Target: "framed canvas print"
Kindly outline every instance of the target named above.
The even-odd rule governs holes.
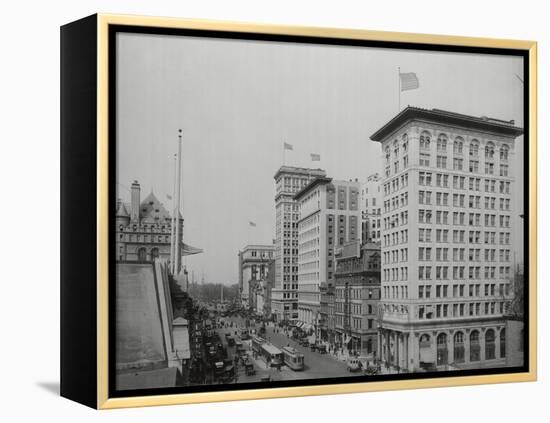
[[[109,408],[536,380],[536,42],[520,41],[111,15],[94,15],[61,27],[61,394],[94,408]]]

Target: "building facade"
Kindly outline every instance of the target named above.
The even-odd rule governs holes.
[[[407,107],[370,137],[381,144],[384,164],[382,226],[382,296],[380,307],[379,353],[384,361],[395,367],[416,371],[420,369],[475,368],[504,365],[505,353],[501,347],[505,324],[503,317],[509,299],[513,241],[511,228],[514,181],[514,140],[524,132],[512,122],[483,117],[479,118],[435,109],[431,110]]]
[[[320,177],[311,182],[295,195],[295,200],[299,202],[298,239],[298,320],[315,328],[315,335],[322,339],[327,337],[323,332],[328,332],[329,304],[334,287],[335,257],[335,249],[351,241],[359,241],[361,234],[361,212],[359,206],[359,199],[360,183],[355,181],[334,181],[330,178]]]
[[[362,224],[362,243],[373,242],[380,242],[381,228],[382,193],[381,188],[381,182],[382,178],[378,172],[367,177],[366,181],[361,184],[361,202]]]
[[[325,170],[303,168],[287,166],[282,166],[274,176],[276,186],[275,203],[276,217],[275,250],[275,284],[272,290],[271,307],[272,314],[277,321],[296,321],[298,317],[298,222],[299,216],[298,203],[293,196],[304,187],[313,179],[326,176]]]
[[[141,191],[139,182],[134,181],[131,186],[131,202],[126,204],[120,200],[117,203],[117,208],[115,216],[116,234],[116,253],[117,261],[152,261],[157,258],[163,258],[169,261],[170,257],[172,221],[171,215],[153,193],[149,194],[142,202],[140,198]],[[180,243],[182,242],[183,220],[180,215]]]
[[[268,264],[267,276],[263,279],[258,280],[254,285],[254,294],[255,298],[253,302],[254,304],[254,310],[256,314],[267,319],[271,319],[271,294],[274,281],[275,263],[274,259],[271,259]]]
[[[380,296],[380,244],[376,243],[361,244],[357,241],[353,241],[344,245],[336,254],[335,291],[335,315],[336,345],[347,350],[352,353],[374,357],[377,353],[378,331],[378,308]]]
[[[267,278],[269,262],[273,259],[274,253],[274,245],[247,245],[238,253],[239,265],[239,292],[241,305],[246,308],[255,308],[255,298],[256,283]]]

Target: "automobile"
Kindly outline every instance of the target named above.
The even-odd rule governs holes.
[[[362,369],[362,365],[359,359],[355,358],[349,358],[346,363],[347,370],[350,372],[357,372],[361,370]]]
[[[304,347],[310,346],[309,345],[309,341],[307,339],[303,339],[300,341],[300,345]]]
[[[324,345],[318,344],[317,347],[318,352],[321,354],[326,354],[327,352],[327,350],[326,345]]]
[[[365,374],[368,375],[375,375],[379,373],[379,368],[375,366],[368,366],[365,371]]]
[[[253,375],[257,372],[256,371],[252,362],[248,361],[244,364],[245,367],[245,371],[247,376]]]
[[[225,369],[225,367],[224,362],[216,362],[214,365],[215,371],[214,369],[215,375],[216,377],[220,377],[224,375]]]
[[[265,375],[267,376],[262,376],[260,380],[262,382],[269,382],[271,379],[269,375]]]

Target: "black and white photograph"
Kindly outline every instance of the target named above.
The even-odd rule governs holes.
[[[115,33],[115,138],[114,177],[116,201],[110,204],[114,298],[114,391],[124,393],[170,388],[194,390],[250,388],[498,373],[524,369],[527,364],[525,290],[527,242],[526,218],[525,57],[520,54],[372,44],[176,34],[123,30]]]

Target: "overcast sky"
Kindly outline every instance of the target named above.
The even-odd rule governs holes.
[[[402,72],[416,72],[421,88],[401,93],[401,105],[443,109],[468,114],[516,121],[517,126],[523,126],[523,86],[515,74],[523,78],[523,60],[504,56],[460,54],[350,47],[149,35],[119,34],[117,39],[118,161],[117,178],[118,196],[129,202],[128,186],[136,179],[142,186],[142,200],[151,190],[168,208],[173,206],[167,195],[172,195],[178,127],[184,131],[182,183],[185,242],[205,250],[203,254],[186,258],[185,263],[199,279],[203,270],[208,281],[230,284],[237,281],[237,252],[248,243],[271,243],[275,232],[274,175],[283,162],[283,141],[293,145],[295,150],[286,152],[286,165],[322,167],[334,179],[364,178],[380,170],[381,156],[379,145],[368,138],[398,112],[398,65]],[[517,175],[515,197],[516,216],[523,212],[523,175]],[[523,136],[516,140],[516,169],[523,169]],[[322,161],[311,163],[309,153],[320,153]],[[514,220],[515,232],[519,234],[519,219]],[[518,247],[518,262],[524,249]],[[249,221],[257,223],[255,228],[250,227]]]

